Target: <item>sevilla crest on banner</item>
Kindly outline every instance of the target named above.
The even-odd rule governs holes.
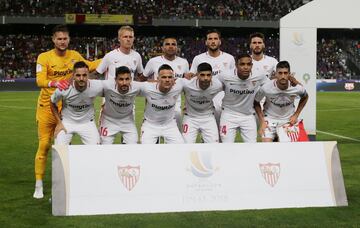
[[[278,180],[280,176],[280,163],[263,163],[265,164],[259,163],[259,167],[262,175],[266,182],[268,184],[272,187],[274,187],[278,181]]]
[[[277,127],[277,132],[279,139],[280,142],[292,142],[309,141],[308,135],[307,134],[304,128],[303,120],[300,120],[299,122],[293,125],[287,124]]]
[[[140,176],[140,166],[133,166],[127,165],[129,166],[118,166],[118,175],[122,183],[128,191],[130,191],[134,188],[138,181]]]

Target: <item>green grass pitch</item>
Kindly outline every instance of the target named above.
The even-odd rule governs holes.
[[[45,198],[41,200],[36,200],[32,198],[34,187],[34,158],[37,147],[37,133],[35,121],[35,109],[38,92],[0,92],[0,219],[0,227],[249,227],[279,227],[356,227],[360,226],[360,93],[338,93],[317,93],[317,129],[327,134],[317,133],[317,140],[326,141],[338,141],[338,145],[349,205],[348,207],[326,208],[305,208],[231,211],[225,212],[200,212],[120,215],[53,217],[51,213],[51,205],[49,201],[51,190],[51,157],[48,161],[45,183]],[[137,103],[137,118],[139,127],[141,120],[143,103],[140,97]],[[338,136],[345,136],[353,139],[342,138]],[[80,142],[77,137],[75,143]]]

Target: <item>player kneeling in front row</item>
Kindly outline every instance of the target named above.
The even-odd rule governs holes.
[[[89,69],[85,62],[80,61],[74,64],[72,85],[66,90],[62,90],[56,89],[54,94],[51,97],[51,109],[57,121],[57,125],[55,131],[55,144],[68,145],[71,141],[74,133],[78,134],[84,144],[100,144],[100,137],[94,120],[95,118],[94,101],[96,97],[102,95],[102,82],[97,80],[88,80]],[[62,100],[62,110],[60,115],[57,103]]]
[[[133,109],[134,110],[135,97],[140,93],[142,83],[134,81],[132,81],[131,72],[129,68],[125,66],[120,66],[116,70],[115,80],[107,80],[103,82],[104,89],[105,103],[101,113],[100,122],[100,130],[101,144],[112,144],[117,133],[121,133],[122,135],[124,144],[136,144],[138,140],[138,136],[137,129],[135,125]]]
[[[222,89],[222,83],[217,79],[212,77],[212,68],[210,64],[204,62],[198,65],[196,77],[193,78],[189,81],[184,83],[185,105],[185,111],[182,124],[183,132],[182,134],[186,143],[195,143],[198,132],[200,132],[205,143],[215,143],[219,142],[219,138],[218,129],[214,114],[214,108],[213,99]]]
[[[174,72],[170,65],[164,64],[159,67],[158,72],[158,82],[154,83],[144,82],[144,85],[142,89],[141,95],[146,97],[146,103],[143,123],[141,129],[141,143],[146,144],[155,144],[159,137],[163,137],[166,144],[167,143],[185,143],[177,125],[175,118],[175,107],[177,100],[180,95],[183,88],[183,81],[178,79],[176,84],[174,78]]]
[[[295,86],[291,86],[291,82],[289,81],[290,73],[290,64],[286,61],[281,61],[276,65],[275,79],[267,82],[260,89],[255,98],[254,105],[257,114],[259,118],[260,125],[259,132],[263,142],[272,142],[277,135],[277,128],[287,123],[293,125],[297,123],[298,118],[308,99],[308,95],[305,89],[302,85],[298,84]],[[259,102],[264,98],[262,97],[266,97],[266,101],[264,105],[264,110],[262,110]],[[296,112],[294,103],[295,99],[300,96],[300,100]]]

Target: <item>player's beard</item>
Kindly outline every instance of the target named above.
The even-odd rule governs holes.
[[[209,45],[208,49],[213,52],[215,52],[219,50],[219,46],[214,46],[216,47],[210,46]]]
[[[278,80],[278,84],[280,89],[285,90],[289,87],[288,86],[289,81],[287,79],[283,78],[279,79]]]
[[[260,48],[258,49],[253,49],[253,54],[258,55],[260,55],[264,53],[264,48]]]
[[[65,45],[63,46],[57,46],[55,47],[56,51],[60,53],[60,52],[64,53],[67,49],[69,47]]]
[[[126,94],[129,90],[129,86],[123,85],[125,86],[121,86],[120,89],[122,90],[118,91],[122,94]]]
[[[209,87],[211,83],[210,79],[209,81],[204,81],[200,82],[200,87],[201,89],[206,90],[208,87],[209,89]]]
[[[85,81],[77,81],[79,82],[75,83],[75,87],[78,91],[82,92],[83,91],[87,88],[87,82]]]

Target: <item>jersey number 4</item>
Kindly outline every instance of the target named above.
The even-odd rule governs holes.
[[[225,125],[221,127],[221,134],[226,135],[227,131],[227,129],[226,125]]]

